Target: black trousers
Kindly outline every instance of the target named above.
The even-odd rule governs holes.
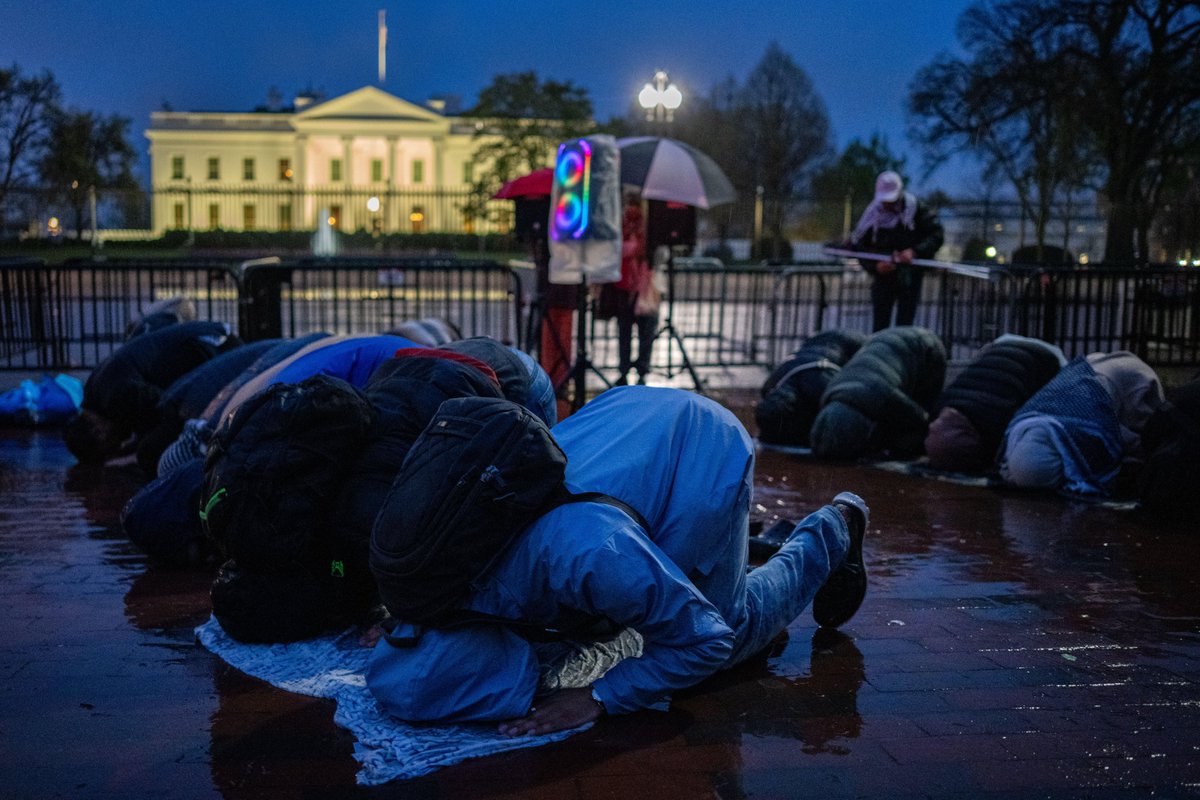
[[[919,269],[899,267],[894,272],[886,274],[876,274],[871,289],[871,296],[873,307],[873,331],[878,331],[891,326],[893,307],[896,312],[896,326],[912,325],[920,296],[923,271]]]
[[[619,370],[621,377],[625,377],[632,365],[641,377],[650,371],[651,356],[658,320],[657,315],[647,316],[635,316],[634,311],[634,302],[632,298],[628,303],[622,305],[617,316]],[[635,324],[638,332],[638,352],[636,360],[631,363],[632,341],[632,334]]]

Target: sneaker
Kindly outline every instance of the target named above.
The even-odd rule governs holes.
[[[833,499],[832,504],[847,519],[850,536],[850,544],[844,560],[830,575],[814,597],[812,608],[814,620],[822,627],[836,628],[850,620],[861,606],[867,590],[867,579],[862,548],[869,517],[869,508],[859,496],[849,492],[842,492]]]

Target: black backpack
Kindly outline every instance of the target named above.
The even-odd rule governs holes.
[[[374,523],[371,540],[370,563],[384,605],[394,618],[421,625],[445,627],[482,617],[460,610],[471,590],[526,528],[553,507],[570,502],[597,501],[620,507],[645,529],[642,516],[621,501],[598,493],[572,494],[564,484],[566,457],[543,422],[522,406],[497,398],[465,397],[445,400],[411,448]]]
[[[243,643],[279,643],[299,641],[324,634],[343,630],[362,619],[367,610],[349,603],[339,581],[327,574],[316,574],[308,572],[268,573],[243,569],[232,558],[221,567],[211,589],[210,595],[213,614],[227,635]]]
[[[348,464],[362,448],[375,415],[362,393],[345,381],[326,375],[316,375],[296,384],[278,383],[255,395],[222,420],[211,441],[205,463],[205,477],[201,515],[205,530],[223,557],[234,558],[243,569],[264,573],[337,572],[336,558],[330,558],[328,527]]]

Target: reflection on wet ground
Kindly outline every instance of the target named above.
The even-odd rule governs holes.
[[[754,519],[765,523],[802,516],[845,488],[862,493],[873,509],[868,554],[872,586],[864,610],[841,633],[817,632],[805,616],[759,658],[678,696],[673,711],[616,717],[564,743],[464,763],[427,777],[368,790],[354,787],[353,738],[333,724],[331,703],[282,692],[238,673],[193,643],[192,628],[207,617],[208,570],[168,571],[153,567],[115,531],[121,507],[140,482],[133,467],[74,467],[56,433],[0,432],[0,744],[0,797],[313,797],[354,795],[410,798],[793,797],[1172,797],[1200,795],[1200,546],[1195,530],[1163,530],[1131,513],[1002,490],[958,486],[862,466],[820,464],[777,453],[760,453]]]

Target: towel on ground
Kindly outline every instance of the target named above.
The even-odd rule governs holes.
[[[337,634],[288,644],[254,645],[240,643],[228,637],[214,618],[195,629],[198,641],[235,668],[284,690],[336,701],[334,722],[352,732],[356,739],[354,756],[362,765],[356,780],[363,785],[379,785],[395,779],[413,778],[466,759],[563,740],[589,726],[539,737],[507,737],[498,733],[496,723],[443,726],[409,725],[387,714],[367,689],[364,675],[371,648],[360,645],[356,628]]]

